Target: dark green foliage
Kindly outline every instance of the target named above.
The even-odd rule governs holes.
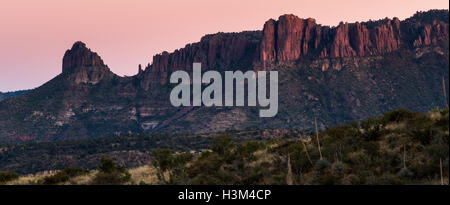
[[[65,182],[69,180],[70,178],[82,175],[88,174],[89,172],[88,170],[80,169],[82,168],[70,167],[66,167],[65,169],[53,175],[47,176],[44,177],[42,183],[42,184],[47,185],[52,185]]]
[[[184,151],[205,149],[209,148],[211,140],[223,134],[221,133],[209,133],[207,134],[157,134],[145,135],[147,134],[116,136],[93,139],[61,142],[47,142],[18,144],[0,145],[4,150],[0,155],[0,170],[5,169],[23,174],[34,173],[47,170],[59,169],[61,170],[69,166],[79,167],[87,169],[94,169],[98,168],[98,161],[101,155],[107,155],[119,159],[125,163],[124,166],[129,167],[141,166],[150,162],[150,156],[148,153],[155,149],[165,149],[170,148],[177,151]],[[258,139],[260,130],[244,130],[242,131],[228,131],[235,141],[242,141]],[[130,155],[134,159],[140,160],[129,160]]]
[[[211,147],[212,151],[213,151],[219,154],[219,155],[223,155],[229,152],[230,152],[234,145],[234,144],[231,138],[227,135],[222,135],[212,140]]]
[[[416,113],[401,109],[390,112],[380,117],[367,119],[357,123],[327,128],[319,134],[323,159],[319,156],[316,138],[312,132],[311,138],[302,136],[302,139],[308,139],[302,143],[299,139],[298,132],[294,131],[285,134],[291,137],[298,136],[294,138],[287,138],[273,139],[266,141],[252,141],[240,143],[233,142],[229,136],[225,134],[213,140],[211,146],[212,151],[203,152],[197,155],[182,169],[178,165],[177,170],[183,170],[175,174],[171,174],[169,179],[164,179],[178,184],[224,184],[228,185],[245,184],[287,184],[286,177],[288,172],[287,159],[290,158],[290,165],[293,176],[294,184],[324,184],[328,185],[339,184],[426,184],[435,183],[440,174],[440,159],[443,160],[444,179],[448,184],[448,158],[449,154],[448,139],[448,126],[442,122],[448,122],[448,108],[441,110],[436,110],[426,114]],[[158,162],[153,164],[163,170],[175,170],[174,166],[167,166],[177,154],[169,150],[162,150],[154,153]],[[180,178],[182,175],[183,181],[171,181],[171,177]],[[312,162],[308,161],[307,152]]]
[[[0,171],[0,184],[3,183],[14,180],[19,178],[19,174],[14,172],[4,171]]]
[[[331,165],[331,163],[329,161],[325,160],[318,160],[315,165],[315,169],[318,171],[322,171],[330,167]]]
[[[158,169],[158,178],[162,183],[166,184],[187,183],[185,169],[186,163],[190,161],[194,155],[187,153],[176,154],[174,151],[166,149],[159,149],[152,151],[152,158],[153,156],[152,162],[153,166]],[[167,180],[165,176],[166,172],[167,172],[169,176],[169,180]]]
[[[92,182],[92,184],[99,185],[107,185],[122,184],[127,182],[130,180],[131,176],[128,171],[128,170],[121,166],[117,164],[111,159],[102,156],[101,161],[101,163],[99,167],[99,171],[94,178]]]
[[[124,168],[122,166],[115,164],[113,160],[102,156],[101,159],[101,163],[99,167],[99,171],[105,173],[112,173],[118,171],[120,172],[124,170]]]
[[[398,175],[400,178],[405,179],[409,179],[413,177],[414,173],[408,169],[407,168],[403,168],[399,171]]]
[[[393,110],[395,111],[385,113],[381,119],[381,120],[384,126],[385,125],[389,123],[396,123],[409,119],[413,118],[417,114],[407,110],[403,109],[399,109],[397,110]]]
[[[360,125],[363,130],[364,130],[363,137],[368,141],[374,141],[378,139],[381,135],[381,125],[377,119],[371,118],[367,118],[369,119],[363,120],[361,121]]]
[[[448,183],[449,153],[448,108],[441,110],[437,109],[427,113],[416,113],[403,110],[396,110],[379,117],[334,127],[328,127],[319,133],[322,157],[320,157],[317,145],[317,139],[314,132],[291,130],[273,130],[271,139],[255,141],[238,141],[242,133],[231,131],[215,135],[209,134],[183,139],[187,144],[192,138],[201,139],[207,135],[211,140],[210,150],[195,152],[166,149],[152,149],[151,154],[152,165],[157,169],[157,175],[161,184],[240,185],[287,184],[288,173],[292,173],[288,183],[299,184],[397,184],[440,184],[440,161],[442,161],[444,183]],[[91,184],[127,184],[130,180],[130,175],[127,170],[110,159],[103,156],[97,172]],[[44,184],[59,184],[83,172],[78,169],[68,168],[56,174],[45,178]],[[247,131],[244,139],[254,139],[263,134],[267,134],[269,130],[259,131]],[[44,144],[47,151],[58,153],[57,147],[53,144]],[[94,152],[96,146],[86,143],[86,150]],[[145,142],[145,138],[129,138],[135,142]],[[164,138],[153,137],[161,144]],[[124,144],[130,148],[133,144]],[[106,141],[110,142],[123,142],[121,141]]]

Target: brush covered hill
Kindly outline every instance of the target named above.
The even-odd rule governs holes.
[[[448,108],[441,110],[437,109],[425,114],[412,112],[401,109],[386,113],[381,116],[339,126],[328,127],[317,134],[292,130],[285,132],[273,132],[274,138],[262,140],[261,133],[250,132],[254,135],[259,135],[260,139],[238,142],[232,139],[242,139],[232,132],[216,135],[205,149],[185,151],[178,149],[149,149],[151,159],[148,164],[136,168],[124,169],[123,162],[119,156],[112,156],[115,161],[103,157],[98,163],[96,170],[88,171],[77,168],[67,168],[55,174],[40,175],[16,178],[12,178],[5,184],[220,184],[232,185],[267,184],[292,184],[296,185],[321,184],[343,184],[347,185],[366,184],[449,184],[449,113]],[[2,156],[8,155],[8,150]],[[5,175],[13,177],[11,173]],[[5,170],[5,165],[0,168]]]
[[[171,53],[165,52],[154,56],[153,62],[144,68],[140,66],[137,76],[121,77],[111,72],[100,56],[81,42],[77,42],[64,54],[62,72],[47,83],[23,95],[0,101],[0,143],[67,141],[133,134],[164,133],[207,133],[231,130],[266,129],[310,129],[314,127],[311,119],[317,118],[319,128],[336,125],[379,115],[400,107],[417,112],[425,112],[438,106],[443,108],[447,100],[442,94],[442,81],[448,87],[449,78],[448,10],[432,10],[425,12],[419,12],[410,18],[401,21],[397,18],[355,23],[343,23],[333,27],[317,24],[314,19],[302,19],[293,15],[282,15],[276,20],[267,20],[262,30],[236,33],[219,33],[205,36],[199,42],[190,44]],[[202,62],[202,68],[222,71],[229,70],[279,70],[279,113],[271,119],[259,118],[258,107],[172,107],[169,96],[173,84],[168,83],[168,78],[173,71],[180,70],[192,71],[192,62]]]
[[[6,100],[6,99],[22,95],[30,91],[31,90],[18,90],[20,91],[16,91],[8,92],[4,93],[0,92],[0,101]]]

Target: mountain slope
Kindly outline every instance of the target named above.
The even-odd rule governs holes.
[[[30,91],[31,90],[18,90],[20,91],[16,91],[8,92],[4,93],[0,92],[0,101],[6,100],[6,99],[22,95]]]
[[[377,115],[401,107],[420,112],[424,112],[438,106],[442,107],[447,103],[442,94],[442,77],[447,83],[449,72],[448,10],[433,10],[419,13],[406,20],[390,19],[358,23],[342,23],[335,27],[329,27],[316,24],[314,19],[301,19],[293,15],[283,15],[277,20],[268,20],[262,31],[249,31],[238,33],[220,33],[204,36],[199,43],[190,44],[172,53],[164,52],[155,56],[152,63],[132,77],[120,77],[111,72],[98,54],[88,49],[84,43],[78,41],[64,55],[62,73],[45,84],[21,96],[0,102],[0,142],[73,140],[135,133],[212,132],[233,129],[262,128],[294,128],[307,129],[312,127],[316,117],[320,127],[333,125]],[[167,82],[171,72],[180,69],[190,71],[193,62],[201,62],[203,68],[212,69],[222,72],[226,70],[279,70],[279,111],[276,117],[268,119],[258,117],[258,107],[173,107],[168,99],[172,86]]]

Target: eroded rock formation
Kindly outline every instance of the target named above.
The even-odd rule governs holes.
[[[62,70],[63,74],[67,74],[69,79],[77,84],[81,83],[85,83],[96,84],[106,76],[112,74],[107,66],[103,62],[100,56],[96,53],[87,48],[85,43],[79,41],[74,43],[71,49],[67,50],[63,58],[63,66]]]

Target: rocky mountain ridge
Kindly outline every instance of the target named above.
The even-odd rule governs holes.
[[[448,40],[448,16],[448,11],[440,10],[432,10],[427,12],[418,12],[412,17],[402,21],[397,18],[366,22],[346,23],[341,22],[337,27],[324,26],[317,24],[314,18],[303,19],[291,14],[282,15],[277,20],[271,19],[266,22],[262,31],[234,33],[220,33],[204,36],[199,43],[188,44],[185,48],[176,50],[172,53],[164,52],[153,57],[153,64],[147,66],[143,75],[147,75],[146,79],[155,80],[159,79],[161,84],[166,84],[168,73],[178,69],[190,70],[193,62],[201,62],[206,67],[211,69],[224,68],[231,69],[239,67],[243,69],[251,67],[256,70],[264,70],[269,69],[279,63],[287,63],[296,61],[303,57],[323,59],[331,59],[353,57],[375,56],[385,54],[403,48],[413,49],[433,45],[437,45],[439,41]],[[431,22],[420,19],[428,19],[432,15],[444,16],[435,18]]]
[[[199,42],[190,44],[172,53],[164,52],[153,57],[153,62],[143,69],[140,65],[138,74],[130,77],[120,77],[111,72],[98,54],[88,49],[84,43],[76,42],[64,55],[62,73],[50,81],[26,94],[0,102],[0,142],[72,140],[137,133],[217,132],[232,129],[238,130],[256,128],[289,128],[307,129],[312,127],[311,119],[317,118],[320,127],[328,126],[365,118],[402,107],[421,113],[444,104],[445,100],[442,95],[442,76],[448,83],[448,10],[433,10],[426,12],[420,12],[402,22],[398,18],[358,23],[342,23],[335,27],[317,25],[314,19],[302,19],[292,15],[283,15],[277,20],[270,20],[266,22],[262,31],[249,31],[237,33],[220,33],[207,35]],[[278,115],[270,119],[258,119],[253,108],[243,107],[172,107],[169,101],[171,86],[168,81],[171,72],[180,69],[190,71],[193,62],[201,62],[203,68],[218,70],[280,70],[279,96],[280,102]]]

